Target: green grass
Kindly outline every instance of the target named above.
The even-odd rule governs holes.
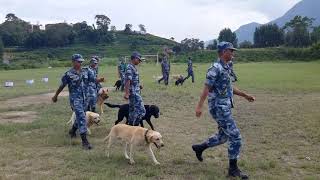
[[[169,87],[157,84],[153,76],[160,75],[160,67],[149,64],[142,64],[139,68],[141,79],[144,86],[142,96],[146,104],[157,104],[161,110],[160,118],[152,120],[155,127],[163,135],[165,146],[161,151],[155,150],[155,154],[161,166],[154,166],[146,153],[139,147],[135,153],[136,164],[132,166],[128,164],[123,155],[121,142],[116,142],[113,146],[111,157],[107,158],[104,153],[105,145],[102,140],[108,133],[116,118],[117,109],[107,109],[103,117],[102,126],[92,128],[92,136],[88,138],[94,146],[94,150],[86,152],[81,149],[79,137],[75,142],[70,143],[67,133],[69,127],[65,124],[71,116],[67,98],[60,97],[56,104],[38,105],[17,108],[12,110],[34,111],[39,112],[39,116],[34,122],[27,124],[10,123],[6,124],[0,124],[0,179],[224,179],[227,171],[227,144],[204,152],[205,162],[199,163],[191,149],[191,144],[199,143],[217,131],[217,126],[205,108],[203,116],[197,120],[194,115],[194,109],[202,89],[205,76],[209,64],[195,64],[196,83],[192,84],[190,79],[181,87],[175,87],[172,80]],[[235,107],[233,111],[243,138],[243,147],[239,164],[242,169],[250,174],[251,179],[320,179],[319,151],[320,134],[319,127],[320,81],[316,79],[320,76],[320,62],[316,61],[307,63],[236,63],[235,67],[239,80],[236,84],[239,88],[245,90],[256,97],[256,102],[249,103],[239,97],[235,98]],[[53,68],[49,69],[0,71],[0,81],[10,78],[19,82],[15,88],[0,88],[0,100],[9,98],[52,91],[59,85],[60,77],[67,68]],[[116,79],[116,67],[104,63],[100,68],[100,74],[106,78],[105,86],[112,86]],[[32,87],[25,86],[24,80],[28,78],[40,79],[44,74],[49,75],[49,83],[45,85],[36,82]],[[111,92],[109,102],[118,104],[125,103],[120,92]],[[186,64],[172,64],[172,74],[185,74]],[[0,109],[0,113],[7,109]]]

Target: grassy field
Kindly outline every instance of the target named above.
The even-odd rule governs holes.
[[[82,150],[80,139],[70,143],[67,133],[69,128],[66,124],[71,115],[67,97],[60,97],[56,104],[33,105],[7,109],[0,109],[1,113],[9,111],[38,111],[38,117],[31,123],[0,123],[0,179],[226,179],[227,167],[227,144],[205,151],[203,163],[198,162],[191,148],[192,143],[199,143],[217,131],[217,125],[211,118],[205,106],[203,115],[200,119],[195,118],[194,108],[199,98],[208,64],[195,64],[196,83],[192,84],[190,79],[181,87],[175,87],[172,80],[169,87],[165,87],[156,83],[154,77],[160,75],[160,67],[149,64],[143,64],[138,68],[144,88],[142,94],[145,104],[157,104],[160,108],[162,113],[159,119],[152,119],[156,129],[163,134],[165,147],[159,151],[155,149],[155,154],[161,166],[154,166],[145,152],[135,151],[135,166],[128,164],[123,155],[121,142],[115,143],[110,158],[106,157],[104,152],[105,146],[102,140],[107,135],[116,118],[116,109],[106,109],[101,126],[92,128],[92,135],[88,138],[94,146],[94,150],[87,152]],[[235,107],[233,111],[243,138],[243,145],[240,162],[240,167],[248,173],[252,179],[301,179],[312,180],[320,179],[320,130],[320,114],[319,110],[320,100],[320,82],[318,78],[320,74],[320,61],[304,63],[238,63],[235,67],[239,80],[235,85],[241,89],[245,90],[256,97],[256,102],[249,103],[239,97],[235,98]],[[0,87],[0,99],[2,104],[9,98],[54,91],[59,84],[60,77],[68,68],[43,69],[8,71],[0,71],[0,81],[2,85],[5,80],[14,80],[17,86],[13,88]],[[116,67],[104,65],[100,69],[100,74],[107,79],[103,86],[113,86],[116,79]],[[117,104],[125,103],[120,92],[111,92],[109,102]],[[172,64],[172,74],[185,74],[186,64]],[[25,84],[25,79],[35,79],[35,83],[32,87]],[[49,83],[45,84],[40,82],[42,76],[49,76]]]

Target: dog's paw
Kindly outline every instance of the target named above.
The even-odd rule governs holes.
[[[129,163],[131,165],[135,164],[135,161],[134,160],[130,160]]]
[[[160,165],[161,164],[157,161],[153,163],[156,165]]]

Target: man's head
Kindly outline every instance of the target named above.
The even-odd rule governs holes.
[[[131,57],[131,61],[134,65],[138,65],[141,61],[141,54],[135,51],[135,52],[132,53]]]
[[[123,57],[119,57],[119,63],[124,63],[124,58]]]
[[[218,47],[218,54],[220,58],[221,59],[226,61],[227,62],[232,60],[233,58],[234,51],[238,50],[235,48],[234,48],[233,44],[229,42],[223,42],[225,41],[221,42],[220,42],[217,47]]]
[[[96,68],[98,64],[98,60],[95,58],[91,58],[90,62],[90,66],[93,68]]]
[[[81,63],[85,61],[84,60],[81,54],[73,54],[71,58],[72,59],[73,67],[76,69],[80,69],[81,67]]]
[[[100,60],[99,56],[95,55],[94,55],[90,58],[92,59],[96,59],[99,64]]]

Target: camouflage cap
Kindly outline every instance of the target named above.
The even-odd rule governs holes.
[[[232,43],[223,41],[219,43],[217,47],[218,51],[218,52],[222,52],[223,50],[230,49],[235,51],[238,49],[234,48],[234,47]]]
[[[93,64],[98,64],[98,60],[95,58],[91,58],[90,63]]]
[[[131,59],[135,59],[136,58],[140,60],[141,62],[141,54],[139,52],[135,51],[134,51],[131,56]]]
[[[73,54],[71,60],[72,58],[72,62],[73,61],[83,62],[84,60],[81,54]]]

